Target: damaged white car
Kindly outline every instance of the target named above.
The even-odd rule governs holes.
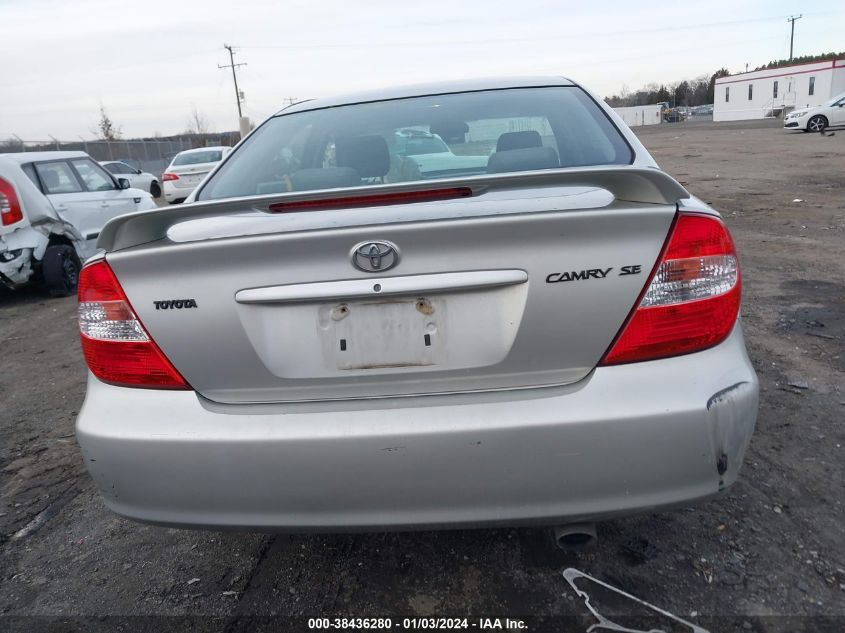
[[[0,284],[13,289],[32,281],[43,281],[52,296],[66,296],[75,293],[82,262],[94,253],[96,239],[106,222],[122,214],[157,208],[149,193],[131,188],[127,179],[115,178],[83,152],[25,152],[0,155]]]

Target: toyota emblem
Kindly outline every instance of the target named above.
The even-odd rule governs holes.
[[[367,272],[379,272],[387,270],[395,266],[399,260],[399,255],[397,247],[391,243],[383,241],[371,241],[359,244],[354,247],[352,251],[352,262],[354,266],[360,270]]]

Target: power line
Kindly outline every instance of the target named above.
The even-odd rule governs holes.
[[[522,37],[489,38],[431,41],[422,42],[414,41],[347,42],[320,44],[281,44],[241,46],[246,49],[318,50],[347,49],[374,49],[413,48],[435,46],[476,46],[480,44],[502,44],[544,41],[561,39],[559,34],[551,35],[534,35]],[[730,20],[705,23],[695,23],[637,29],[628,29],[620,31],[600,31],[590,32],[584,31],[567,35],[567,40],[593,38],[600,36],[605,37],[704,29],[776,21],[783,18],[779,16]]]
[[[246,63],[242,63],[234,64],[234,50],[232,46],[224,43],[223,47],[227,49],[230,57],[230,65],[218,65],[218,68],[231,68],[234,84],[235,93],[239,119],[242,118],[241,93],[238,87],[236,71],[236,67],[246,66]]]

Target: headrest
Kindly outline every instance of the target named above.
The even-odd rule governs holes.
[[[53,189],[58,188],[60,182],[58,174],[52,170],[46,169],[39,173],[45,185],[49,189]]]
[[[357,186],[361,186],[361,177],[356,170],[348,167],[331,167],[327,168],[315,168],[299,170],[289,175],[293,191],[303,191]]]
[[[531,130],[530,131],[510,132],[504,133],[498,137],[496,152],[530,148],[543,146],[539,132]]]
[[[551,147],[533,147],[530,148],[496,152],[489,157],[487,168],[487,173],[501,173],[556,168],[560,166],[557,152]]]
[[[361,136],[344,138],[338,138],[336,142],[336,159],[338,167],[349,167],[355,169],[361,178],[383,177],[388,173],[390,166],[390,158],[387,144],[384,138],[378,135]]]

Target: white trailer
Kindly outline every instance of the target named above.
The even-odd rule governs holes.
[[[714,121],[761,119],[779,116],[795,108],[811,107],[823,104],[837,94],[845,91],[845,59],[799,64],[749,72],[715,79]]]
[[[654,105],[650,105],[614,108],[614,110],[624,121],[630,127],[661,124],[662,119],[661,112],[663,107],[658,104]]]

